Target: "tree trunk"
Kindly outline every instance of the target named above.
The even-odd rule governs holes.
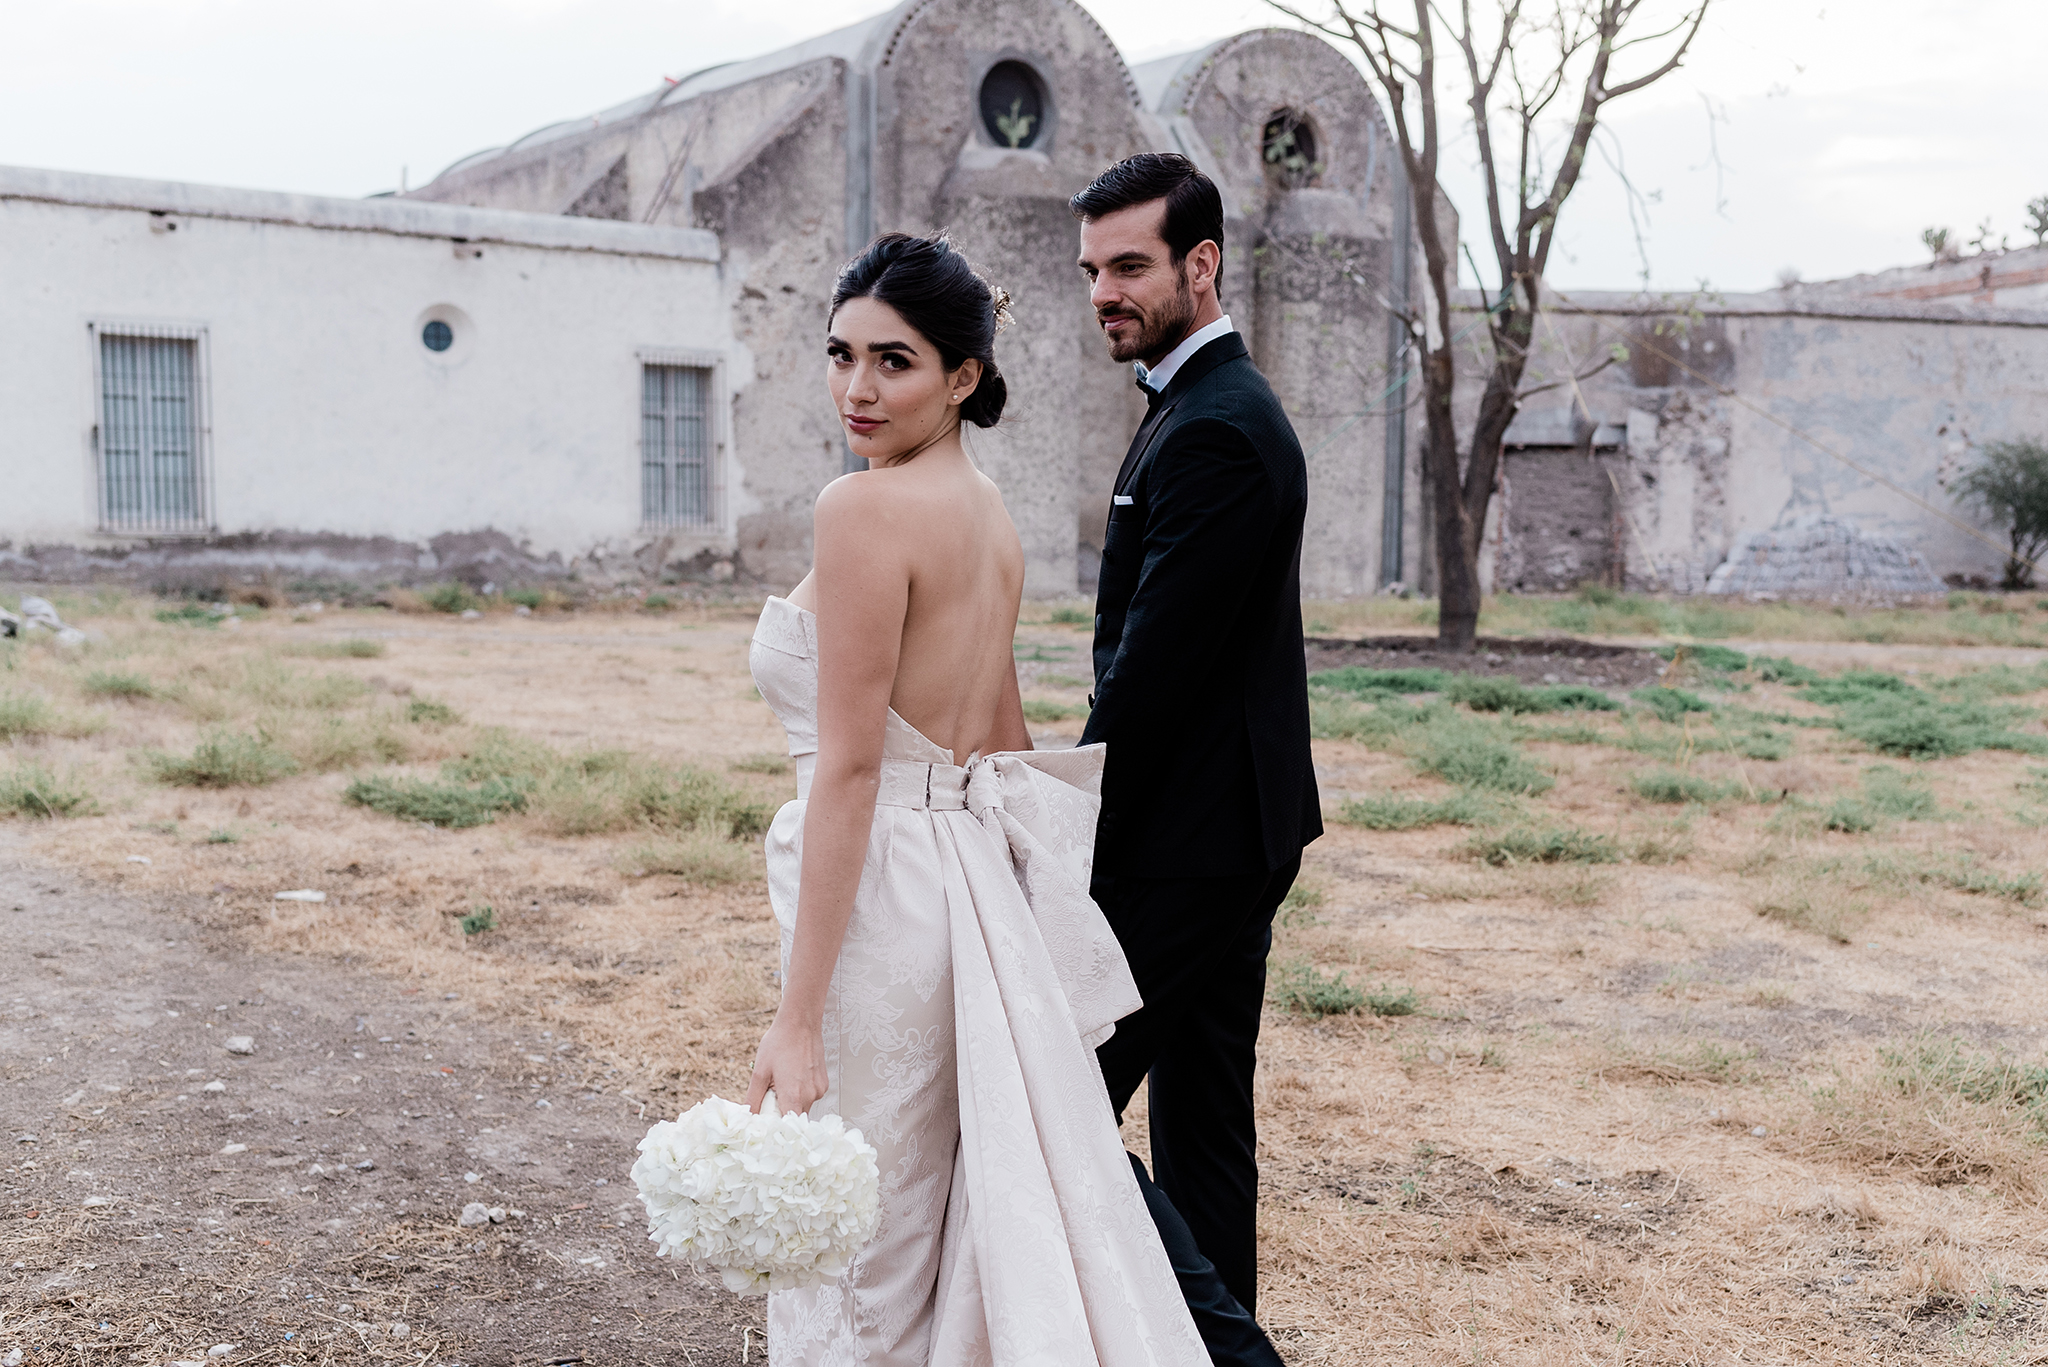
[[[1481,603],[1481,590],[1477,562],[1478,537],[1472,534],[1462,484],[1452,405],[1455,360],[1448,344],[1426,356],[1423,365],[1426,429],[1424,463],[1431,490],[1435,524],[1439,610],[1439,646],[1448,652],[1469,653],[1474,650]]]

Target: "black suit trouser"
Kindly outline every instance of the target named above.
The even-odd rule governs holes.
[[[1215,878],[1153,879],[1098,874],[1090,888],[1124,948],[1145,1005],[1122,1020],[1097,1053],[1119,1120],[1140,1082],[1149,1078],[1148,1104],[1153,1167],[1158,1187],[1184,1219],[1195,1244],[1247,1315],[1254,1312],[1257,1286],[1257,1178],[1253,1078],[1273,916],[1299,872],[1299,856],[1269,873]]]

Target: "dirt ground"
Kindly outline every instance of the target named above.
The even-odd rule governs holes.
[[[759,1309],[656,1263],[629,1207],[631,1144],[648,1119],[740,1087],[775,999],[773,931],[761,884],[633,874],[630,832],[564,835],[529,814],[462,831],[404,824],[339,800],[358,769],[430,773],[480,726],[501,725],[564,749],[611,747],[717,770],[769,803],[790,794],[779,729],[745,676],[751,610],[449,618],[373,612],[263,613],[232,632],[160,625],[134,604],[66,608],[100,637],[77,659],[43,643],[11,656],[0,689],[40,691],[71,724],[14,740],[13,755],[79,777],[102,814],[0,825],[0,913],[9,929],[0,1071],[12,1160],[0,1177],[0,1362],[19,1346],[23,1363],[196,1361],[217,1342],[242,1361],[737,1362],[760,1352]],[[1860,784],[1876,757],[1835,731],[1807,728],[1783,760],[1686,755],[1700,775],[1786,798],[1660,808],[1629,787],[1651,760],[1611,745],[1529,741],[1558,784],[1530,810],[1626,842],[1637,854],[1619,865],[1491,867],[1462,856],[1459,828],[1374,831],[1338,823],[1313,847],[1274,955],[1414,999],[1410,1015],[1269,1015],[1261,1050],[1263,1317],[1290,1363],[2048,1362],[2048,1151],[2035,1113],[1972,1098],[1914,1062],[1938,1046],[2039,1066],[2048,993],[2048,915],[2038,899],[1867,875],[1868,860],[1961,860],[2013,883],[2048,864],[2028,758],[1992,750],[1912,766],[1940,810],[1849,834],[1798,815]],[[246,656],[362,684],[361,716],[431,697],[463,720],[412,739],[407,761],[304,772],[261,787],[195,791],[152,782],[142,756],[190,747],[208,720],[195,692],[107,702],[81,691],[92,669],[197,681]],[[1089,681],[1086,628],[1039,620],[1019,629],[1019,669],[1044,744],[1072,741]],[[1664,665],[1630,640],[1601,648],[1497,649],[1481,670],[1628,691]],[[1351,741],[1315,742],[1327,810],[1368,794],[1443,794],[1404,757]],[[1877,666],[1937,675],[2042,652],[1778,642],[1768,649],[1825,670]],[[1356,640],[1318,644],[1331,663],[1441,664]],[[1836,904],[1838,939],[1775,910],[1797,895]],[[1744,705],[1799,712],[1798,698],[1759,684]],[[494,906],[498,928],[466,936],[456,918]],[[459,1225],[472,1200],[507,1212],[499,1224]],[[374,658],[323,654],[350,639],[379,643]],[[327,893],[319,905],[273,900],[300,887]]]

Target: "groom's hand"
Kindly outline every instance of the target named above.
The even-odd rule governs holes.
[[[769,1090],[775,1091],[778,1109],[784,1113],[804,1113],[829,1090],[830,1081],[825,1062],[821,1022],[799,1020],[780,1011],[759,1046],[746,1103],[750,1111],[759,1112]]]

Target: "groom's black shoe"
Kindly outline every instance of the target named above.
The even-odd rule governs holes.
[[[1282,1361],[1263,1330],[1230,1293],[1212,1264],[1200,1251],[1184,1220],[1165,1194],[1152,1182],[1146,1168],[1135,1154],[1128,1154],[1150,1215],[1156,1225],[1182,1293],[1213,1364],[1219,1367],[1283,1367]]]

